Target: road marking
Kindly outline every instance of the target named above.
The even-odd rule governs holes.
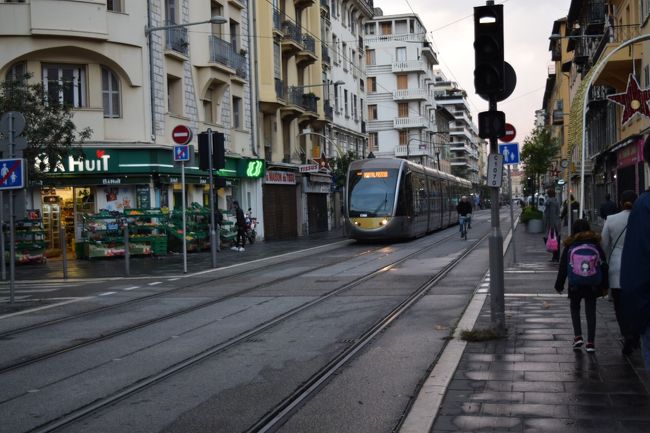
[[[15,291],[21,293],[19,294],[38,293],[46,293],[56,291],[59,289],[51,288],[49,289],[19,289]],[[9,289],[0,289],[0,293],[9,293]]]
[[[128,291],[136,289],[140,287],[141,286],[132,286],[130,287],[124,288],[121,290],[125,291]]]
[[[173,279],[168,279],[169,282],[176,281],[180,279],[181,278],[171,278]]]
[[[157,282],[153,282],[147,284],[150,286],[153,286],[161,284],[163,282],[158,281]]]
[[[68,304],[85,300],[91,299],[93,297],[82,297],[78,298],[70,299],[66,301],[58,303],[40,307],[25,310],[21,311],[0,316],[0,320],[21,315],[28,314],[34,312],[52,308]]]
[[[99,296],[106,296],[111,295],[117,293],[114,291],[109,291],[111,292],[106,292],[96,295]]]

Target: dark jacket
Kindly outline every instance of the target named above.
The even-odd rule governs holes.
[[[245,228],[246,224],[245,218],[243,210],[239,207],[237,207],[235,211],[236,221],[236,225],[240,228]]]
[[[467,214],[471,214],[473,209],[471,204],[468,200],[467,202],[460,201],[457,206],[456,209],[459,215],[466,216]]]
[[[602,219],[605,219],[610,215],[618,213],[618,209],[616,205],[613,201],[609,200],[608,200],[601,204],[599,211],[599,214]]]
[[[564,248],[559,263],[559,268],[555,284],[556,291],[561,292],[563,291],[565,282],[568,276],[568,270],[569,262],[568,251],[573,245],[578,244],[588,243],[596,246],[600,255],[601,263],[604,264],[601,270],[603,275],[603,283],[597,288],[589,288],[589,290],[595,290],[600,289],[606,292],[607,284],[607,271],[606,256],[600,244],[600,235],[591,231],[587,231],[578,233],[568,238],[563,242]],[[571,291],[572,287],[570,287],[569,296],[571,296]]]
[[[562,209],[560,217],[563,221],[563,225],[566,227],[568,223],[567,212],[568,214],[567,207],[567,201],[565,201],[562,206]],[[574,210],[578,211],[579,209],[579,204],[578,202],[574,200],[575,201],[571,201],[571,209]],[[576,220],[575,219],[572,214],[572,221]]]
[[[646,191],[637,199],[631,212],[628,221],[621,262],[621,281],[623,313],[633,330],[642,333],[650,323],[650,195],[650,191]]]

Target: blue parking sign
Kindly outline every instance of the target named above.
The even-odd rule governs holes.
[[[520,164],[519,152],[519,148],[518,143],[506,143],[504,144],[499,144],[499,153],[504,156],[503,163],[506,164]]]
[[[0,190],[23,189],[25,186],[25,159],[0,159]]]

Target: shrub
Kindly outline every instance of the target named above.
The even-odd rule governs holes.
[[[520,219],[521,223],[526,223],[531,220],[535,219],[539,219],[539,220],[543,219],[543,213],[537,209],[531,206],[526,206],[528,207],[525,207],[521,214]]]

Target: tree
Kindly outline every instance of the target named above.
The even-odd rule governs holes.
[[[332,173],[335,179],[337,188],[345,187],[346,182],[348,169],[351,162],[359,158],[356,153],[352,151],[347,151],[334,158],[334,167]]]
[[[91,136],[92,131],[89,127],[78,131],[72,119],[73,115],[71,107],[61,103],[58,97],[49,98],[41,83],[33,83],[29,81],[31,75],[26,75],[20,79],[0,81],[0,114],[10,111],[16,111],[22,113],[26,120],[24,129],[22,133],[27,142],[27,147],[23,152],[23,156],[27,161],[29,181],[39,180],[43,178],[45,173],[69,156],[82,157],[80,145]],[[57,93],[53,91],[49,95]]]
[[[550,130],[541,127],[537,127],[532,131],[531,135],[525,138],[521,155],[521,160],[525,167],[525,172],[527,176],[534,180],[535,184],[539,185],[541,176],[547,172],[552,162],[556,158],[560,151],[560,146],[557,139],[551,136]]]

